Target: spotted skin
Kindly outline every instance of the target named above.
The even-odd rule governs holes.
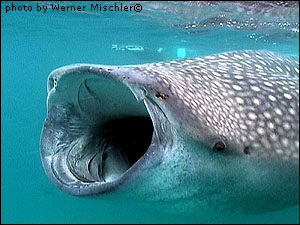
[[[135,66],[134,70],[141,76],[138,80],[128,82],[144,86],[147,92],[155,96],[163,107],[172,113],[174,119],[188,130],[194,137],[210,144],[214,136],[220,136],[228,148],[236,153],[249,155],[249,157],[266,157],[273,156],[285,159],[293,159],[298,160],[299,156],[299,63],[298,59],[264,51],[236,51],[191,59]],[[203,138],[204,132],[208,134],[206,138]]]

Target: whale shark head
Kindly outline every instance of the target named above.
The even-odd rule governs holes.
[[[184,202],[198,209],[208,208],[221,211],[258,212],[279,209],[299,203],[299,63],[297,59],[263,51],[236,51],[191,59],[133,66],[110,66],[86,64],[76,64],[57,69],[50,74],[48,79],[47,116],[43,127],[40,146],[42,163],[47,175],[54,184],[63,191],[72,195],[96,195],[121,189],[126,193],[126,187],[131,187],[137,195],[144,199]]]

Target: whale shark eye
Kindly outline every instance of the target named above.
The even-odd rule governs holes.
[[[213,148],[214,151],[220,152],[225,150],[225,146],[224,142],[220,141],[216,143]]]
[[[244,149],[244,154],[249,154],[250,152],[249,151],[249,147],[247,145]]]

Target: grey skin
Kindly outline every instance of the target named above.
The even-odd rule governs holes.
[[[188,210],[248,213],[255,213],[285,208],[299,203],[299,63],[298,59],[264,51],[236,51],[225,53],[177,61],[129,66],[110,66],[86,64],[77,64],[58,68],[49,75],[47,105],[48,113],[43,127],[40,146],[42,163],[45,171],[52,182],[63,191],[72,195],[95,195],[118,190],[125,196],[131,194],[138,199],[169,202],[172,207],[180,206]],[[147,126],[143,123],[125,118],[150,118],[154,127],[150,131],[149,144],[145,147],[135,139],[142,138]],[[131,155],[140,151],[140,158],[130,163]]]

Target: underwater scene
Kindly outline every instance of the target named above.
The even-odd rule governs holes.
[[[124,223],[247,224],[251,223],[276,224],[299,224],[299,2],[295,1],[144,1],[8,1],[1,3],[1,224],[18,223]]]

